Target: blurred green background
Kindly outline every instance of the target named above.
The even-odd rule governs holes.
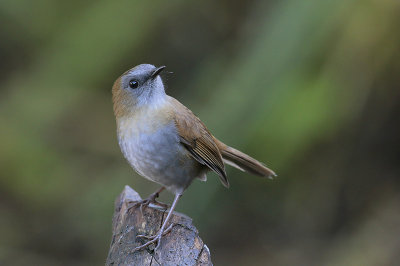
[[[121,73],[142,62],[165,66],[174,73],[164,75],[169,94],[181,101],[203,120],[216,137],[264,162],[280,176],[274,180],[265,180],[228,168],[231,190],[224,189],[215,174],[209,174],[207,183],[195,181],[182,198],[177,209],[192,217],[211,253],[214,265],[398,265],[400,245],[400,122],[400,2],[396,0],[224,1],[134,1],[130,0],[106,1],[20,1],[2,0],[0,8],[0,265],[100,265],[105,263],[111,237],[111,222],[114,200],[127,183],[144,197],[159,187],[136,175],[123,158],[117,143],[110,91],[114,81]],[[173,196],[165,192],[161,199],[169,203]]]

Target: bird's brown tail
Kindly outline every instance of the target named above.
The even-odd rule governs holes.
[[[278,176],[272,170],[268,168],[260,162],[253,158],[245,154],[240,151],[226,145],[216,139],[216,143],[221,153],[224,163],[232,166],[240,170],[248,172],[256,175],[271,178]]]

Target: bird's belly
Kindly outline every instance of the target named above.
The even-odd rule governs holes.
[[[202,171],[201,165],[191,157],[189,153],[180,143],[179,138],[174,123],[170,123],[161,127],[156,130],[148,131],[140,131],[135,134],[129,134],[119,135],[119,141],[121,149],[125,157],[136,171],[141,175],[154,182],[156,182],[164,186],[172,192],[183,192],[194,178],[198,177]]]

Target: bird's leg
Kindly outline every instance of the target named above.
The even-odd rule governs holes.
[[[168,205],[160,202],[155,199],[158,198],[160,193],[165,189],[165,187],[161,187],[160,189],[153,193],[149,195],[149,197],[140,201],[136,202],[135,201],[132,205],[128,206],[128,209],[135,207],[140,206],[140,210],[143,215],[143,206],[146,207],[151,203],[162,207],[163,208],[167,209],[168,207]]]
[[[174,224],[169,225],[171,226],[166,227],[170,219],[178,201],[182,195],[183,194],[176,194],[172,205],[170,209],[166,218],[157,234],[152,236],[138,235],[136,236],[140,238],[145,238],[149,240],[144,244],[135,248],[134,251],[137,251],[142,249],[152,244],[156,244],[155,250],[160,246],[161,238],[166,234],[171,231],[174,225]]]

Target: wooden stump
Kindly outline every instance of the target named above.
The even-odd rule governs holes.
[[[192,219],[185,215],[175,212],[171,218],[171,222],[175,224],[171,232],[164,236],[161,241],[160,247],[154,252],[154,245],[140,251],[133,252],[134,248],[141,244],[145,243],[145,239],[135,237],[140,234],[149,235],[153,235],[157,233],[161,225],[167,214],[166,210],[153,205],[143,208],[143,215],[139,207],[127,208],[134,202],[139,202],[141,198],[138,193],[128,186],[126,186],[115,202],[115,210],[113,218],[112,237],[110,248],[106,263],[108,265],[212,265],[208,248],[199,237],[198,230],[192,225]]]

